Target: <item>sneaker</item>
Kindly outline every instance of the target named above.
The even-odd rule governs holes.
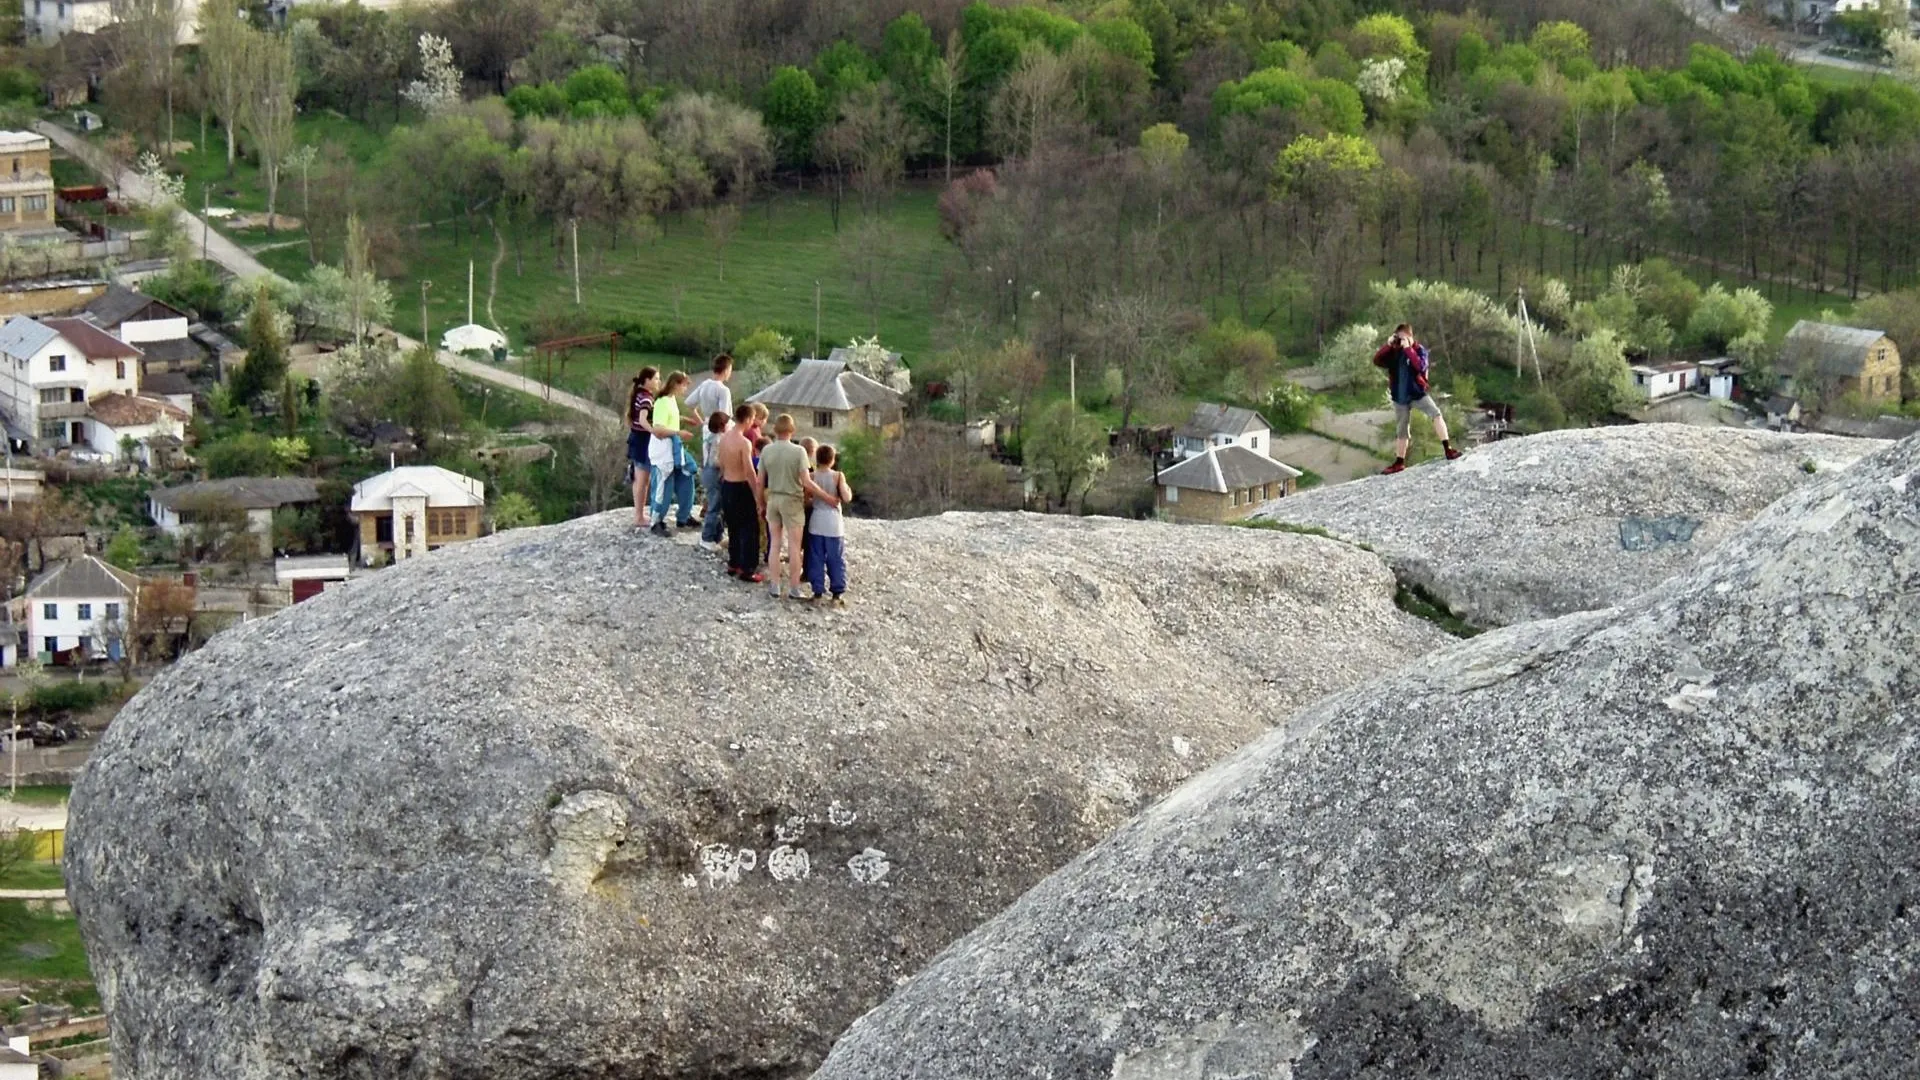
[[[770,597],[777,600],[783,598],[784,588],[779,580],[776,579],[769,583],[769,593]]]
[[[749,575],[745,574],[739,575],[741,580],[748,583],[755,584],[763,583],[767,580],[765,574],[756,572]]]
[[[708,552],[717,553],[723,550],[722,545],[716,541],[707,541],[703,540],[699,542],[699,547],[703,550]]]
[[[1383,475],[1397,474],[1404,471],[1407,466],[1405,460],[1397,460],[1381,471]]]
[[[670,539],[674,534],[665,521],[661,520],[654,523],[649,530],[652,534]]]
[[[675,522],[675,527],[681,529],[691,529],[701,527],[703,523],[701,519],[695,517]]]
[[[843,594],[835,594],[832,598],[832,605],[838,609],[844,609],[848,606]]]
[[[1445,456],[1447,460],[1459,460],[1463,455],[1461,451],[1452,447],[1445,448]]]

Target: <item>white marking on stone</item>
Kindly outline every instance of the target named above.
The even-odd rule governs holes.
[[[783,845],[772,850],[768,855],[767,867],[771,876],[777,881],[793,881],[804,880],[810,876],[810,858],[805,849]]]
[[[1703,705],[1717,697],[1717,688],[1689,684],[1681,687],[1678,692],[1665,698],[1663,702],[1668,708],[1681,713],[1690,715],[1697,714]]]
[[[769,932],[777,932],[777,921],[770,915],[766,915],[760,921],[760,926],[765,930]]]
[[[1183,737],[1177,735],[1172,737],[1172,748],[1177,757],[1184,758],[1190,757],[1192,753],[1192,744]]]
[[[708,885],[715,887],[737,885],[742,874],[752,870],[758,861],[753,850],[744,848],[737,849],[725,844],[708,844],[699,847],[699,858]]]
[[[881,884],[890,871],[891,865],[885,852],[869,847],[850,859],[847,865],[854,881],[859,884],[868,885]]]
[[[1844,495],[1836,495],[1825,503],[1820,509],[1802,519],[1800,527],[1803,531],[1823,533],[1829,533],[1848,513],[1852,508],[1851,503]]]
[[[699,886],[698,878],[694,875],[690,874],[683,874],[681,881],[683,887],[696,890]]]
[[[736,857],[736,865],[743,873],[753,870],[757,864],[757,855],[753,849],[740,848]]]
[[[842,828],[849,827],[857,821],[859,815],[850,808],[836,800],[831,803],[828,813],[828,819],[832,825]]]
[[[795,815],[790,817],[783,823],[775,826],[774,832],[776,841],[781,844],[790,844],[798,842],[802,837],[809,821],[805,815]]]
[[[1890,478],[1888,484],[1896,493],[1903,494],[1907,492],[1912,476],[1905,474]]]

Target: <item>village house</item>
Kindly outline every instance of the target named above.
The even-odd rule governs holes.
[[[1636,389],[1650,401],[1694,390],[1701,381],[1698,365],[1684,362],[1672,362],[1658,365],[1632,365],[1630,369]]]
[[[0,230],[55,229],[54,188],[50,164],[51,148],[47,137],[30,132],[0,130]]]
[[[76,318],[33,319],[21,315],[0,326],[0,406],[13,428],[30,441],[33,452],[46,452],[67,445],[90,445],[91,402],[113,394],[138,395],[138,348],[120,341],[91,324]],[[92,446],[103,453],[118,454],[117,435],[112,446]]]
[[[1801,320],[1787,333],[1781,348],[1782,367],[1794,375],[1796,387],[1803,395],[1813,389],[1830,398],[1852,396],[1865,405],[1898,402],[1901,390],[1901,360],[1895,343],[1882,331]]]
[[[444,545],[475,539],[480,535],[485,505],[485,490],[482,481],[436,466],[403,466],[364,480],[354,487],[348,514],[356,524],[360,564],[370,566],[386,560],[395,562],[419,556]]]
[[[112,462],[130,459],[150,467],[160,464],[159,458],[170,455],[173,449],[183,444],[192,413],[164,399],[152,396],[111,393],[90,400],[87,421],[87,444]]]
[[[1175,433],[1174,453],[1182,459],[1198,456],[1215,447],[1240,446],[1264,456],[1272,449],[1271,428],[1255,410],[1208,403],[1197,404],[1186,424]]]
[[[276,583],[290,588],[291,603],[299,603],[318,595],[327,588],[347,581],[351,575],[350,561],[346,555],[332,554],[319,554],[276,558],[274,566]]]
[[[89,554],[49,564],[28,586],[23,595],[26,627],[25,655],[38,655],[43,662],[65,665],[79,663],[95,657],[119,658],[133,617],[133,609],[141,583],[140,578]]]
[[[879,382],[847,369],[845,362],[804,358],[793,373],[752,395],[748,401],[765,405],[773,415],[791,413],[797,425],[794,438],[812,437],[832,445],[854,432],[873,430],[888,438],[899,436],[903,428],[905,403],[901,395]]]
[[[104,293],[85,304],[77,314],[123,342],[141,347],[141,375],[197,370],[204,361],[205,351],[189,337],[190,318],[184,313],[164,302],[114,283]]]
[[[149,496],[149,516],[163,532],[178,539],[206,523],[211,515],[245,515],[245,531],[258,539],[258,557],[265,559],[273,556],[273,517],[276,510],[317,505],[320,498],[317,481],[310,478],[284,477],[234,477],[186,484],[153,491]]]
[[[1698,365],[1697,377],[1700,385],[1706,386],[1710,399],[1725,401],[1733,400],[1738,390],[1738,381],[1744,373],[1743,365],[1734,357],[1720,357],[1701,361]]]
[[[1205,451],[1157,473],[1156,515],[1165,520],[1199,523],[1222,523],[1244,519],[1262,502],[1294,494],[1300,472],[1244,445],[1209,446]]]
[[[109,287],[107,282],[93,278],[53,277],[31,280],[10,282],[0,293],[0,319],[21,315],[37,317],[70,313],[104,294]]]
[[[42,45],[49,44],[70,33],[96,33],[114,22],[111,0],[22,0],[24,34],[28,41]]]

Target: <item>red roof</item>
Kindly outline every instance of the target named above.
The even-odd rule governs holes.
[[[123,342],[90,323],[77,318],[48,318],[40,320],[47,327],[56,331],[90,361],[136,358],[142,354],[139,349]]]

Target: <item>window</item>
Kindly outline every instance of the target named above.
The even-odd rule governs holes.
[[[47,207],[47,195],[26,195],[24,209],[29,212],[40,211],[45,211]]]
[[[813,426],[818,429],[831,430],[834,425],[834,416],[832,412],[816,410],[813,416]]]
[[[44,652],[50,655],[58,652],[57,638],[51,636],[43,637],[43,648]]]
[[[41,423],[39,431],[40,438],[47,440],[59,441],[65,439],[66,431],[64,423],[57,421],[50,421]]]
[[[88,603],[81,603],[77,605],[78,607],[77,618],[83,621],[91,620],[92,616],[92,605]]]
[[[41,389],[39,399],[42,404],[60,404],[68,401],[68,392],[66,388]]]
[[[0,213],[11,214],[15,212],[16,204],[16,200],[10,196],[5,197],[0,197]]]
[[[1165,488],[1166,502],[1170,504],[1177,504],[1179,500],[1179,489],[1176,487],[1169,486]]]
[[[53,355],[48,358],[49,371],[54,372],[58,372],[65,371],[67,358],[63,355]]]
[[[125,361],[116,361],[116,380],[124,380],[127,378],[127,370]]]
[[[43,603],[43,618],[50,620],[58,620],[58,607],[57,603]]]
[[[36,17],[43,14],[42,0],[34,0],[34,13]]]
[[[117,621],[120,617],[120,604],[115,602],[110,602],[105,605],[105,618],[110,622]]]
[[[1229,491],[1229,507],[1237,507],[1239,504],[1239,491]]]

